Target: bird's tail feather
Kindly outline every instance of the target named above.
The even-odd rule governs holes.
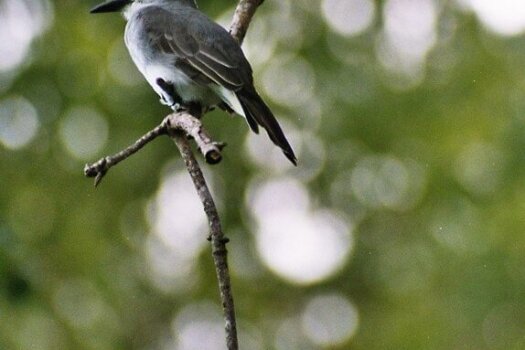
[[[250,121],[250,119],[255,121],[266,130],[270,138],[277,146],[281,148],[285,156],[295,165],[297,165],[297,159],[278,122],[269,108],[262,99],[255,91],[251,92],[244,90],[242,90],[236,93],[238,99],[245,113],[247,120]]]

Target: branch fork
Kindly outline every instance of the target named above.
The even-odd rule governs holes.
[[[85,164],[84,171],[85,176],[95,178],[94,186],[98,186],[103,178],[111,168],[137,152],[159,136],[166,135],[172,137],[178,132],[182,132],[189,137],[193,138],[203,156],[208,164],[218,164],[222,159],[221,151],[226,145],[225,143],[213,141],[209,134],[204,128],[200,119],[183,110],[169,115],[157,126],[141,137],[131,145],[119,152],[113,155],[104,157],[92,164]]]

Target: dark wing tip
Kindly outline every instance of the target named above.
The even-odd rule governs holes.
[[[295,155],[291,149],[289,150],[284,150],[283,148],[283,152],[284,154],[290,161],[294,166],[297,166],[297,159]]]
[[[261,98],[255,91],[256,90],[250,91],[243,90],[237,93],[237,96],[245,113],[247,119],[250,125],[255,124],[260,124],[267,132],[273,143],[278,146],[294,166],[297,166],[297,159],[279,124],[268,107]]]

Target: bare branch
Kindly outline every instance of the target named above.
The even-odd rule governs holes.
[[[131,156],[159,136],[167,134],[172,129],[183,130],[186,134],[194,139],[204,157],[209,164],[216,164],[222,160],[221,150],[225,147],[224,143],[213,141],[206,130],[204,129],[201,121],[184,110],[179,112],[170,114],[164,119],[162,123],[144,135],[128,147],[114,155],[105,157],[92,164],[86,164],[84,170],[85,177],[95,177],[95,187],[99,184],[109,169]]]
[[[230,33],[241,45],[243,41],[247,31],[249,25],[254,14],[258,7],[262,4],[264,0],[240,0],[236,8],[232,22],[230,26]]]
[[[190,146],[184,134],[179,130],[170,129],[168,133],[172,137],[180,152],[202,203],[209,222],[210,230],[210,238],[212,245],[212,253],[219,285],[221,299],[226,325],[225,325],[227,348],[231,350],[238,350],[238,344],[234,304],[231,288],[230,278],[227,260],[227,255],[226,244],[228,240],[224,235],[222,230],[218,213],[216,207],[201,170],[194,156]]]
[[[125,149],[114,155],[105,157],[92,164],[86,164],[84,168],[84,174],[88,177],[95,177],[95,181],[94,184],[96,188],[109,169],[126,159],[141,149],[160,135],[166,134],[166,125],[163,123],[144,135]]]

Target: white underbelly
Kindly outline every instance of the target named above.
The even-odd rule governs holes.
[[[205,105],[214,105],[220,102],[220,98],[210,87],[197,84],[190,79],[182,72],[176,69],[174,65],[167,64],[164,62],[158,64],[151,63],[146,66],[143,73],[148,82],[159,96],[162,96],[163,92],[162,88],[156,83],[159,78],[173,85],[177,93],[183,101],[198,101]]]

